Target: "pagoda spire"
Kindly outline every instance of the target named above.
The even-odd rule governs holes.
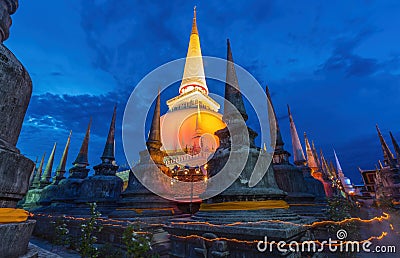
[[[282,151],[283,149],[284,144],[281,133],[275,110],[273,105],[271,97],[268,86],[266,86],[266,94],[269,102],[268,107],[268,116],[271,117],[273,116],[275,121],[275,125],[271,126],[271,130],[274,126],[275,127],[276,133],[276,140],[275,151]],[[271,136],[274,132],[271,131]]]
[[[376,129],[379,137],[382,149],[384,156],[384,158],[385,164],[392,167],[395,166],[394,157],[387,144],[382,135],[378,126],[379,125],[376,125]]]
[[[378,160],[379,168],[382,169],[383,169],[384,166],[383,165],[381,161],[382,160]]]
[[[39,187],[41,179],[43,167],[45,156],[46,154],[45,151],[42,157],[38,168],[33,180],[32,184],[32,188],[36,188]]]
[[[339,160],[335,151],[333,149],[338,173],[338,177],[340,180],[343,188],[342,190],[344,191],[345,195],[353,195],[355,191],[355,190],[349,178],[347,178],[344,174],[340,164]]]
[[[35,159],[34,165],[32,171],[30,175],[29,182],[29,186],[31,186],[33,182],[35,174],[36,169],[37,171],[38,156],[36,156],[36,161]]]
[[[73,163],[73,167],[69,169],[69,174],[70,174],[69,178],[82,179],[87,177],[89,170],[88,168],[85,168],[89,165],[88,160],[88,147],[90,136],[90,131],[92,120],[91,117],[80,149],[80,150],[77,156],[77,157]]]
[[[101,157],[101,160],[104,162],[108,160],[110,161],[114,161],[115,159],[115,131],[116,111],[116,104],[114,107],[112,119],[111,121],[107,139],[105,147],[103,153]]]
[[[196,7],[194,7],[194,11],[193,18],[192,28],[187,54],[182,81],[179,89],[179,93],[182,94],[196,89],[207,95],[208,93],[208,89],[205,78],[204,68],[202,55],[201,51],[200,42],[197,26]]]
[[[194,6],[193,11],[193,18],[192,27],[191,34],[196,34],[198,35],[197,23],[196,18],[197,18],[196,15],[196,6]]]
[[[321,163],[319,159],[317,151],[313,140],[312,141],[312,145],[311,143],[312,152],[314,156],[316,162],[319,169],[322,169]]]
[[[58,184],[59,181],[65,178],[64,175],[66,171],[66,165],[68,153],[72,131],[73,130],[71,130],[68,137],[63,153],[59,164],[57,168],[56,169],[56,174],[53,181],[53,184]]]
[[[291,113],[289,105],[287,105],[290,123],[290,128],[292,143],[293,149],[294,161],[295,165],[299,166],[301,165],[305,165],[306,160],[305,157],[303,149],[299,138],[295,124]]]
[[[161,140],[160,117],[160,107],[161,103],[160,98],[160,91],[159,89],[154,110],[151,126],[149,136],[147,141],[146,144],[149,149],[159,150],[160,149],[162,145]]]
[[[241,94],[237,76],[233,59],[230,43],[229,39],[227,39],[227,68],[226,72],[225,95],[225,101],[223,119],[226,122],[233,118],[238,111],[246,122],[248,118],[245,108],[242,94]]]
[[[337,178],[338,177],[337,172],[334,166],[332,161],[330,161],[329,166],[330,166],[330,170],[332,174],[334,177],[335,178]]]
[[[334,155],[337,169],[338,173],[339,178],[340,177],[344,177],[343,171],[340,164],[339,160],[335,151],[336,150],[332,150],[334,151]]]
[[[111,121],[107,139],[103,154],[101,157],[102,163],[93,167],[95,171],[95,175],[115,176],[117,171],[119,167],[115,162],[115,132],[116,110],[116,106],[114,106],[113,115]]]
[[[397,159],[397,162],[399,166],[400,164],[400,148],[397,142],[392,133],[393,132],[389,132],[390,134],[390,138],[391,136],[392,143],[394,147]]]
[[[318,166],[316,162],[315,158],[313,154],[313,152],[308,139],[306,133],[304,133],[305,145],[306,145],[307,163],[309,168],[311,169],[312,173],[317,172],[318,170]]]
[[[48,161],[46,165],[46,167],[41,178],[41,186],[44,186],[50,183],[50,182],[52,171],[54,160],[54,156],[56,148],[56,144],[55,142],[51,153],[49,157]]]
[[[90,131],[92,120],[92,118],[91,117],[87,128],[86,133],[84,138],[79,152],[77,157],[73,163],[72,164],[74,165],[85,166],[85,167],[89,165],[88,160],[88,147],[90,136]]]
[[[322,171],[327,178],[330,178],[331,176],[329,169],[329,166],[324,156],[322,149],[320,149],[320,155],[321,163],[321,167]]]

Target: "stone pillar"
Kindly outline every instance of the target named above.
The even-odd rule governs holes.
[[[0,109],[0,208],[15,208],[18,201],[22,199],[29,187],[29,179],[33,170],[34,163],[30,160],[22,155],[16,147],[16,145],[31,95],[32,89],[32,83],[29,75],[27,71],[10,50],[3,45],[3,41],[9,37],[9,28],[11,25],[11,20],[10,15],[14,13],[18,6],[18,0],[0,0]],[[0,224],[0,255],[6,257],[17,257],[26,253],[29,239],[35,224],[34,220],[25,222]]]

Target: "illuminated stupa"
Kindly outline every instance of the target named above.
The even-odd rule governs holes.
[[[196,9],[194,9],[194,14],[191,33],[183,75],[179,91],[179,95],[167,101],[168,108],[168,112],[161,117],[161,132],[162,148],[168,155],[164,160],[167,166],[171,168],[188,165],[193,167],[204,165],[209,157],[219,145],[218,137],[213,133],[226,126],[222,119],[222,114],[218,113],[220,106],[215,100],[208,96],[209,92],[205,78],[204,69],[199,37],[196,20]]]

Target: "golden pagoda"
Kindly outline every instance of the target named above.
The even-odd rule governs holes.
[[[215,100],[208,96],[209,92],[205,78],[204,68],[196,17],[196,10],[194,7],[194,13],[191,34],[181,84],[179,88],[179,95],[167,101],[168,108],[168,112],[161,117],[161,132],[162,148],[168,155],[165,159],[165,163],[171,168],[178,165],[200,166],[205,164],[208,158],[219,145],[218,137],[214,135],[214,132],[226,126],[222,119],[222,114],[218,113],[220,106]]]

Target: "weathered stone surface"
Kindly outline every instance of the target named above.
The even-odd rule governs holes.
[[[216,134],[219,138],[221,143],[219,148],[216,151],[213,157],[208,163],[210,176],[213,176],[220,172],[223,167],[227,165],[227,161],[231,155],[242,156],[247,157],[247,161],[245,161],[245,165],[239,176],[228,188],[218,195],[208,200],[208,202],[217,202],[236,201],[240,199],[244,201],[257,200],[282,199],[288,194],[277,187],[274,172],[268,161],[270,159],[269,154],[254,146],[254,138],[258,135],[249,128],[248,141],[250,144],[250,148],[246,149],[240,145],[244,140],[239,138],[245,137],[241,131],[244,127],[242,126],[231,125],[229,129],[225,128],[216,132]],[[265,172],[266,171],[261,180],[253,187],[249,187],[248,183],[253,173]],[[232,170],[236,169],[240,162],[234,161],[232,165]],[[230,141],[231,136],[238,139],[235,141]],[[230,146],[231,142],[235,142],[236,146]],[[207,190],[212,189],[212,186],[208,185]],[[256,168],[256,163],[259,166]]]
[[[113,175],[108,176],[104,175],[96,175],[84,180],[82,184],[81,191],[80,199],[85,200],[89,202],[95,202],[99,203],[104,202],[116,202],[119,198],[122,191],[123,183],[122,179],[117,176]]]
[[[0,245],[0,256],[10,258],[18,257],[26,253],[30,237],[34,228],[36,222],[33,220],[29,220],[25,222],[17,223],[0,224],[0,234],[1,238]]]
[[[0,44],[0,109],[1,113],[0,120],[0,146],[16,151],[16,149],[11,147],[16,145],[19,136],[26,110],[28,106],[32,91],[32,83],[29,75],[23,66],[10,51],[2,44]],[[9,142],[8,146],[3,142]]]
[[[44,189],[40,189],[36,188],[37,189],[29,189],[27,193],[23,200],[21,200],[18,204],[18,206],[22,207],[23,209],[30,210],[38,206],[39,201],[41,197],[42,191]]]
[[[293,202],[314,201],[314,199],[321,200],[325,199],[325,194],[324,189],[322,183],[315,179],[310,176],[306,177],[301,169],[290,164],[274,164],[273,167],[275,174],[276,181],[280,189],[285,190],[288,194],[286,199],[289,203]]]
[[[0,208],[5,207],[16,207],[17,202],[22,199],[28,190],[30,177],[33,170],[34,162],[19,154],[19,150],[15,147],[18,139],[24,118],[32,92],[32,83],[29,74],[23,66],[17,59],[10,50],[3,45],[3,41],[8,38],[11,21],[10,15],[14,13],[18,6],[18,0],[0,0],[0,109]],[[27,251],[29,240],[35,225],[35,221],[29,220],[25,222],[0,224],[0,256],[12,258],[24,255]]]
[[[29,180],[34,164],[32,161],[20,154],[13,152],[8,151],[0,148],[0,207],[16,207],[17,202],[23,198],[27,191],[29,186]]]
[[[258,251],[256,245],[257,241],[264,240],[265,236],[270,241],[285,241],[289,242],[295,240],[299,241],[307,232],[307,227],[301,225],[311,223],[313,219],[301,217],[286,209],[267,209],[269,210],[238,211],[227,211],[199,212],[190,219],[172,219],[166,229],[170,234],[171,244],[171,257],[199,257],[199,254],[206,254],[206,257],[265,257],[266,254]],[[283,254],[277,253],[275,249],[273,253],[268,253],[268,257],[282,257]]]
[[[177,208],[177,203],[163,198],[157,195],[150,191],[141,184],[132,172],[130,171],[128,188],[121,194],[121,199],[118,203],[118,207],[115,211],[110,214],[110,217],[121,218],[144,217],[153,217],[157,216],[161,217],[168,216],[173,216],[178,215],[183,213]],[[135,168],[139,170],[145,164],[140,164]]]
[[[0,42],[2,42],[6,40],[9,36],[9,29],[12,23],[10,15],[14,14],[16,10],[18,7],[18,0],[2,0],[0,3]]]

